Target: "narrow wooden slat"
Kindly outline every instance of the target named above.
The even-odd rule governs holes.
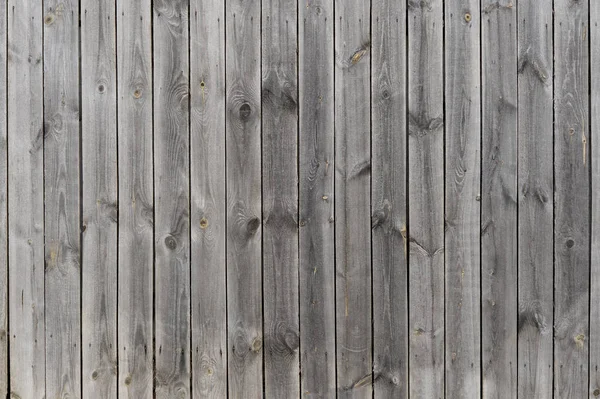
[[[263,295],[264,317],[264,372],[265,396],[269,398],[300,398],[299,384],[298,255],[298,154],[297,35],[297,0],[273,0],[262,2],[262,126],[263,236]]]
[[[481,154],[480,35],[481,17],[479,0],[445,1],[445,100],[446,104],[445,149],[445,311],[445,398],[476,398],[481,396],[480,295],[480,200]]]
[[[115,30],[115,0],[83,0],[81,4],[82,12],[81,46],[82,78],[82,135],[83,232],[82,241],[83,252],[82,301],[82,380],[83,396],[90,398],[117,398],[117,311],[116,307],[117,301],[117,220],[118,216],[117,197],[116,75]]]
[[[8,230],[7,207],[7,192],[8,186],[7,163],[8,159],[7,146],[7,53],[7,0],[0,0],[0,45],[0,397],[6,397],[8,388],[8,336],[8,298],[7,293],[8,271]]]
[[[552,135],[553,113],[552,0],[545,0],[538,2],[518,2],[518,213],[518,295],[519,299],[518,336],[518,398],[552,398],[553,361],[552,356],[553,322],[553,271],[552,238],[553,208]]]
[[[408,70],[409,152],[409,344],[409,375],[410,397],[439,398],[444,397],[444,196],[443,101],[442,0],[433,0],[429,2],[412,1],[408,2]]]
[[[192,293],[192,392],[195,398],[227,398],[227,317],[225,243],[225,52],[225,1],[192,0],[190,4],[190,28],[191,98],[192,104],[190,141],[191,151],[191,171]]]
[[[371,82],[372,102],[371,109],[372,131],[372,211],[373,283],[374,397],[379,398],[408,398],[408,315],[407,258],[407,167],[406,70],[406,3],[389,0],[374,0],[372,6],[372,61]]]
[[[228,384],[230,397],[244,397],[261,398],[263,394],[263,346],[261,244],[262,237],[261,220],[261,84],[260,67],[261,15],[260,2],[239,0],[226,0],[226,174],[227,196],[227,282],[228,330]]]
[[[44,122],[45,126],[44,143],[45,221],[45,298],[46,320],[46,398],[79,396],[81,392],[81,302],[80,295],[81,264],[80,163],[79,30],[79,0],[44,0]]]
[[[141,399],[153,399],[153,227],[154,223],[153,172],[152,53],[151,0],[118,0],[117,7],[118,122],[119,245],[118,252],[118,329],[119,360],[118,391],[120,398]]]
[[[191,207],[192,313],[192,393],[195,398],[225,398],[227,394],[226,275],[225,235],[226,231],[225,205],[226,201],[225,192],[225,38],[224,1],[191,0],[190,6],[191,120],[190,144],[191,148]]]
[[[336,54],[335,83],[335,175],[336,299],[337,385],[338,397],[372,397],[372,340],[371,315],[372,297],[371,274],[370,183],[371,167],[370,136],[370,1],[354,0],[336,0],[335,5],[335,50]]]
[[[591,185],[591,272],[590,288],[591,292],[590,303],[590,336],[589,341],[590,349],[590,357],[589,370],[590,374],[589,391],[589,397],[594,398],[600,396],[600,140],[594,136],[591,141],[590,163],[592,180]],[[590,132],[600,132],[600,48],[597,44],[600,40],[600,3],[590,0],[590,67],[591,120]]]
[[[155,220],[154,228],[155,250],[155,368],[155,398],[190,398],[190,281],[189,184],[189,38],[188,24],[189,0],[154,0],[153,5],[154,115],[154,138]]]
[[[10,388],[13,396],[45,398],[44,257],[43,149],[44,135],[43,119],[42,2],[24,2],[17,0],[8,0],[8,116],[8,162],[10,169],[8,180],[9,286],[9,310]]]
[[[482,167],[481,218],[482,296],[481,300],[482,314],[482,356],[483,374],[482,389],[484,398],[516,398],[517,389],[517,227],[517,71],[516,4],[511,0],[496,1],[486,0],[482,2],[482,44]]]
[[[554,227],[555,285],[554,304],[555,313],[554,334],[554,398],[586,397],[588,393],[589,308],[590,244],[590,148],[589,143],[591,136],[589,126],[589,10],[587,1],[555,0],[554,42],[555,80],[554,150],[555,154],[554,171],[555,188]]]
[[[300,281],[300,305],[301,393],[303,397],[326,398],[335,397],[336,387],[335,340],[335,296],[334,275],[335,271],[334,202],[334,96],[333,1],[318,0],[299,6],[299,109],[300,129],[299,133],[300,159],[300,239],[299,243]]]

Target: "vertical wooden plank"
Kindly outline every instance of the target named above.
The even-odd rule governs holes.
[[[81,300],[80,295],[81,261],[80,240],[81,234],[80,195],[80,127],[79,66],[79,0],[44,0],[44,122],[45,126],[44,149],[45,213],[45,262],[46,352],[46,398],[73,396],[81,395]]]
[[[537,3],[525,2],[518,3],[518,188],[518,287],[519,305],[518,328],[518,398],[552,398],[552,380],[553,366],[552,351],[553,329],[553,258],[552,254],[553,193],[553,151],[552,147],[553,111],[552,0],[544,0]]]
[[[261,65],[261,15],[260,2],[251,2],[240,0],[226,0],[226,174],[227,196],[227,292],[228,314],[228,375],[229,397],[263,397],[263,341],[261,261],[261,97],[260,91],[261,83],[260,69]]]
[[[336,387],[335,344],[335,286],[334,185],[334,94],[333,1],[316,0],[299,4],[299,107],[300,129],[299,133],[300,157],[300,238],[299,242],[300,280],[300,306],[301,392],[303,397],[326,398],[335,397]]]
[[[153,241],[154,209],[153,186],[153,108],[151,0],[117,0],[117,19],[118,112],[119,232],[118,264],[118,327],[119,361],[118,392],[120,398],[141,399],[153,399]]]
[[[482,296],[481,300],[482,314],[482,357],[483,373],[482,390],[484,398],[497,398],[501,397],[516,398],[517,392],[517,233],[517,67],[516,4],[509,0],[500,1],[486,0],[482,2],[482,86],[483,90],[482,107],[482,213],[481,218]]]
[[[190,6],[191,122],[190,142],[191,152],[191,219],[192,301],[192,393],[195,398],[225,398],[227,394],[226,280],[225,225],[225,84],[224,1],[191,0]]]
[[[411,397],[440,398],[444,396],[444,180],[443,115],[442,0],[433,0],[429,2],[408,1],[408,49],[409,173],[409,355],[409,384]]]
[[[371,88],[372,98],[371,109],[372,131],[372,179],[373,317],[374,397],[379,398],[408,398],[408,305],[407,268],[407,143],[406,94],[406,3],[389,0],[375,0],[372,5],[372,55]]]
[[[8,163],[10,167],[8,178],[8,193],[9,273],[10,379],[11,395],[22,397],[45,397],[45,334],[44,311],[44,217],[43,148],[44,136],[43,117],[42,6],[41,2],[8,1]]]
[[[481,117],[480,72],[480,0],[445,1],[445,100],[446,104],[445,149],[445,352],[445,398],[476,398],[481,396],[481,341],[480,286],[481,282],[480,267],[480,227]]]
[[[153,4],[154,70],[154,134],[155,224],[155,341],[155,392],[157,398],[190,397],[190,269],[189,198],[189,37],[188,22],[189,0],[155,0]]]
[[[117,398],[117,324],[116,302],[117,298],[117,226],[118,209],[117,202],[116,93],[115,14],[115,0],[83,0],[81,4],[82,12],[81,46],[82,78],[82,164],[83,219],[82,224],[82,261],[85,266],[82,272],[82,380],[83,396],[91,398]]]
[[[335,80],[335,155],[336,159],[335,180],[336,276],[336,301],[337,383],[338,397],[372,397],[372,340],[371,315],[372,297],[371,274],[370,185],[371,169],[370,134],[370,1],[352,0],[336,0],[335,5],[335,47],[336,57]]]
[[[590,165],[592,178],[591,187],[591,259],[590,336],[589,340],[590,350],[590,357],[589,370],[590,374],[589,391],[589,397],[600,397],[600,391],[600,140],[594,137],[591,141]],[[590,0],[590,67],[591,121],[590,132],[600,132],[600,46],[596,45],[600,42],[600,3]]]
[[[555,258],[555,318],[554,361],[556,365],[554,379],[554,398],[584,397],[588,395],[588,377],[590,238],[590,180],[589,141],[591,136],[589,126],[589,4],[585,1],[555,0],[554,46],[555,72],[554,174],[555,184],[554,254]]]
[[[297,35],[297,0],[267,0],[262,3],[262,138],[263,224],[263,285],[264,319],[264,363],[265,397],[299,398],[299,371],[298,247],[298,154]]]
[[[8,351],[8,313],[7,315],[8,307],[7,287],[8,277],[8,230],[7,207],[7,192],[8,186],[7,163],[8,159],[7,146],[7,38],[8,23],[7,18],[7,0],[0,0],[0,397],[6,397],[8,388],[8,365],[7,361]]]

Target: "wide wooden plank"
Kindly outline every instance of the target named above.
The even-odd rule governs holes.
[[[264,373],[265,397],[288,398],[300,397],[299,384],[299,357],[298,250],[298,156],[297,33],[297,0],[273,0],[262,2],[262,142],[263,220],[263,289],[264,323]]]
[[[261,14],[260,2],[250,2],[242,0],[226,0],[226,154],[227,217],[227,289],[228,323],[228,389],[230,397],[244,397],[261,398],[263,394],[263,343],[261,245],[262,240],[261,215],[261,86],[260,66]]]
[[[151,0],[117,0],[117,55],[118,77],[118,134],[119,232],[118,257],[118,332],[119,358],[118,393],[120,398],[141,399],[153,399],[153,241],[154,209],[153,184],[153,106]]]
[[[483,373],[482,390],[484,398],[516,398],[517,392],[517,214],[517,68],[516,5],[512,0],[484,0],[482,4],[482,41],[481,45],[482,59],[482,156],[481,221],[482,295],[481,299],[482,317],[482,359]]]
[[[552,398],[553,360],[552,356],[553,324],[553,255],[553,150],[552,146],[553,110],[552,1],[544,0],[536,3],[526,2],[518,3],[518,160],[518,293],[519,299],[518,334],[518,398]]]
[[[445,148],[445,357],[445,398],[476,398],[481,396],[480,295],[480,199],[481,147],[480,44],[480,2],[475,0],[445,2],[445,101],[446,105]]]
[[[372,201],[373,335],[373,345],[374,397],[379,398],[408,398],[408,341],[407,232],[407,124],[406,111],[407,107],[406,76],[406,3],[392,0],[374,0],[372,6],[372,69],[371,73],[372,167]]]
[[[300,224],[299,251],[300,307],[301,391],[303,397],[326,398],[335,397],[336,387],[335,334],[335,288],[334,185],[334,95],[333,2],[325,0],[315,0],[299,7],[299,104]]]
[[[81,53],[82,71],[81,92],[84,99],[82,107],[82,208],[83,212],[82,231],[82,260],[84,267],[82,273],[82,380],[83,396],[90,398],[117,398],[117,285],[117,227],[118,209],[117,205],[116,68],[115,37],[115,2],[111,0],[82,0],[81,5],[82,12],[81,25]]]
[[[590,315],[589,354],[590,358],[589,367],[590,380],[589,385],[589,397],[600,397],[600,140],[594,138],[591,142],[590,162],[591,172],[591,246]],[[590,69],[591,77],[590,81],[591,107],[590,111],[591,121],[590,132],[596,132],[600,131],[600,73],[600,46],[594,45],[600,41],[600,2],[590,1],[590,40],[592,44],[590,48]]]
[[[335,0],[335,49],[336,53],[335,84],[335,156],[336,160],[335,175],[336,301],[337,383],[338,397],[372,397],[372,334],[371,317],[372,297],[371,274],[370,183],[371,173],[370,130],[370,1],[354,0]]]
[[[44,254],[44,208],[43,155],[44,130],[43,121],[42,2],[24,2],[16,0],[8,0],[8,89],[8,133],[8,162],[10,169],[8,184],[9,282],[9,310],[10,388],[12,396],[41,398],[45,396]]]
[[[45,132],[44,136],[45,240],[45,298],[46,320],[46,397],[74,397],[81,394],[81,258],[80,167],[79,21],[79,0],[44,0],[44,116]]]
[[[189,225],[190,205],[189,186],[189,33],[188,26],[189,0],[158,0],[153,2],[154,132],[155,223],[154,227],[155,255],[155,398],[190,398],[190,234]]]
[[[190,8],[191,130],[190,135],[191,167],[191,241],[192,281],[191,285],[192,301],[192,393],[195,398],[225,398],[227,393],[226,276],[226,262],[225,241],[226,237],[225,196],[225,44],[224,1],[191,0]]]
[[[409,122],[409,315],[409,384],[411,397],[443,398],[444,394],[444,188],[443,83],[442,0],[408,2],[408,100]]]
[[[0,0],[0,26],[3,27],[0,31],[0,70],[2,73],[0,76],[0,397],[6,397],[8,389],[8,344],[8,298],[7,294],[8,270],[8,234],[7,201],[8,178],[7,171],[8,152],[7,145],[7,51],[7,0]]]
[[[555,193],[554,222],[555,291],[554,296],[555,321],[554,326],[554,398],[577,398],[588,396],[589,297],[590,255],[590,178],[589,143],[591,136],[589,125],[589,17],[588,2],[565,0],[557,0],[553,3],[555,8],[554,39],[555,78],[554,168]]]

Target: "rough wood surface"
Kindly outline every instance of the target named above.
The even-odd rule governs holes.
[[[189,2],[185,0],[154,0],[153,5],[154,129],[154,178],[155,218],[154,231],[155,253],[155,398],[190,398],[190,300],[190,236],[189,217],[190,213],[189,178],[189,55],[188,51],[189,39],[188,20]]]
[[[80,134],[79,39],[79,0],[45,0],[44,5],[44,54],[43,58],[44,72],[44,148],[45,272],[46,348],[46,398],[75,397],[81,394],[81,247]]]
[[[371,310],[372,306],[371,261],[370,179],[371,175],[370,132],[370,1],[354,0],[336,0],[335,5],[335,157],[336,161],[335,172],[336,297],[337,389],[339,398],[365,398],[372,396],[372,341]]]
[[[482,361],[483,373],[482,390],[484,398],[516,398],[517,394],[517,221],[517,37],[516,4],[511,0],[496,1],[486,0],[482,3],[482,44],[482,157],[481,218],[482,338]]]
[[[7,123],[7,42],[7,0],[0,0],[0,26],[6,27],[0,30],[0,71],[4,71],[0,77],[0,397],[5,397],[8,392],[8,336],[8,294],[7,290],[8,274],[8,231],[7,206],[8,172]]]
[[[554,398],[578,398],[588,396],[589,336],[590,217],[590,171],[589,80],[589,15],[588,2],[565,0],[558,0],[554,2],[555,12],[554,37],[555,83],[554,164],[555,197],[554,218],[554,254],[555,258],[554,297],[555,320],[554,325],[554,356],[555,360],[554,381]]]
[[[445,138],[445,326],[445,398],[476,398],[481,396],[480,283],[480,195],[481,147],[480,44],[480,2],[473,0],[445,2]]]
[[[8,54],[7,58],[8,70],[8,132],[8,162],[11,171],[8,176],[9,288],[9,312],[10,388],[12,396],[41,398],[45,396],[44,254],[44,219],[43,142],[44,138],[43,113],[42,6],[40,2],[26,2],[8,0]]]
[[[111,0],[83,0],[81,4],[81,28],[82,97],[87,99],[82,104],[82,214],[82,268],[82,395],[87,398],[117,398],[117,285],[117,224],[118,220],[117,193],[116,81],[115,24],[115,2]]]
[[[553,158],[552,138],[553,122],[553,74],[552,1],[546,0],[539,3],[518,3],[518,118],[518,280],[519,309],[518,324],[518,397],[541,398],[552,398],[553,356],[553,263]]]
[[[225,398],[227,394],[226,276],[225,236],[226,232],[225,208],[226,204],[225,187],[225,42],[224,1],[191,0],[190,5],[190,42],[191,120],[190,142],[191,202],[192,322],[192,393],[195,398]]]
[[[299,6],[299,154],[300,226],[299,249],[300,311],[301,389],[302,395],[315,398],[335,397],[336,387],[335,334],[335,267],[334,204],[334,95],[333,2],[319,0],[308,3],[308,7]]]
[[[153,254],[154,199],[153,194],[153,130],[152,31],[152,12],[150,0],[117,0],[118,123],[118,173],[119,193],[118,219],[119,223],[118,274],[118,392],[120,398],[139,399],[153,398]]]
[[[226,149],[227,223],[227,295],[228,317],[228,387],[230,397],[242,397],[263,398],[263,341],[261,249],[262,241],[261,200],[261,46],[261,13],[260,2],[250,2],[242,0],[226,0]]]
[[[411,397],[443,398],[444,394],[444,168],[443,60],[442,43],[443,30],[442,9],[442,0],[433,0],[429,2],[409,1],[408,6],[408,73],[409,161],[409,240],[409,384]]]
[[[271,0],[262,3],[262,116],[263,246],[264,349],[264,393],[267,398],[288,398],[299,397],[299,368],[298,239],[298,145],[297,44],[297,0]]]
[[[374,0],[372,4],[372,43],[371,98],[372,142],[372,195],[371,216],[372,220],[373,316],[373,359],[374,397],[379,398],[408,398],[408,350],[407,221],[407,126],[406,109],[407,105],[406,74],[406,4],[391,0]]]

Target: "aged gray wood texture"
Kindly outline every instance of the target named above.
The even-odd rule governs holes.
[[[0,0],[0,397],[25,398],[464,398],[600,398],[600,196],[600,140],[594,140],[600,112],[600,5],[592,0],[405,0]]]
[[[465,0],[458,2],[445,2],[445,152],[445,369],[445,398],[475,398],[481,396],[480,277],[480,194],[481,148],[480,43],[480,1]]]
[[[96,1],[82,1],[81,59],[82,65],[81,87],[82,97],[89,100],[82,102],[82,138],[82,264],[86,265],[82,272],[82,395],[91,398],[117,398],[117,287],[115,283],[117,276],[117,220],[118,216],[117,201],[116,94],[115,11],[114,2],[106,0]]]
[[[44,297],[45,301],[46,367],[46,397],[74,397],[81,393],[81,243],[81,210],[80,163],[81,159],[80,136],[81,125],[79,66],[79,1],[73,0],[60,1],[54,0],[43,0],[43,11],[44,123],[43,145],[44,149],[44,212],[45,268]]]
[[[518,397],[545,398],[552,397],[553,371],[553,333],[554,329],[553,296],[553,211],[554,204],[552,163],[553,159],[552,137],[553,125],[553,40],[552,1],[546,0],[538,4],[518,2],[518,71],[518,233],[518,302],[519,306],[518,323]]]
[[[406,5],[392,0],[374,0],[372,4],[372,34],[371,108],[372,128],[372,229],[373,311],[373,360],[374,396],[378,398],[408,398],[408,332],[406,328],[408,320],[407,253],[407,162],[406,71]]]
[[[152,31],[151,24],[152,12],[150,0],[117,0],[117,46],[118,158],[118,297],[118,394],[120,398],[153,399],[154,362],[153,260],[154,252],[153,237],[154,215],[153,172],[153,128]]]
[[[483,397],[487,399],[503,397],[512,398],[517,397],[517,343],[515,336],[517,324],[517,157],[517,9],[512,0],[495,1],[487,0],[481,3],[482,105],[482,120],[481,251],[482,371],[483,375],[482,388]]]

